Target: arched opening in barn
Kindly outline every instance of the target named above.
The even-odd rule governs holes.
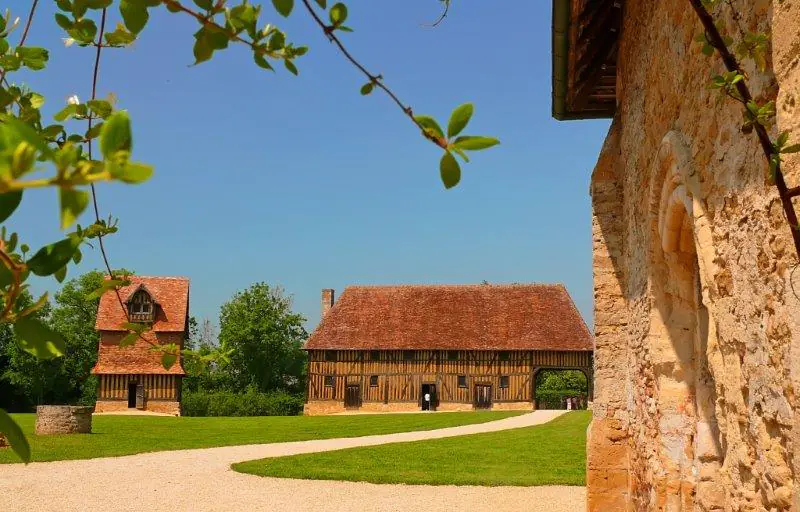
[[[591,398],[590,393],[590,379],[582,369],[541,369],[535,373],[534,383],[535,409],[558,409],[575,410],[586,409]]]

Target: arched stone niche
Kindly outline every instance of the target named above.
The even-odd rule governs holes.
[[[653,481],[646,485],[647,495],[639,498],[660,509],[669,511],[708,510],[722,506],[717,477],[723,451],[715,414],[716,389],[708,354],[716,351],[716,332],[710,310],[709,284],[713,253],[711,230],[703,201],[699,197],[699,185],[688,148],[678,132],[670,132],[663,139],[652,170],[649,203],[650,270],[648,283],[650,311],[644,358],[652,375],[652,389],[644,390],[651,405],[644,414],[650,415],[654,429],[652,433],[655,457],[648,464]]]

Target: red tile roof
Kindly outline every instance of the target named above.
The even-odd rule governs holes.
[[[528,350],[593,351],[593,339],[564,285],[482,285],[358,286],[348,287],[305,344],[305,349],[335,349],[348,350],[393,349]]]
[[[185,373],[179,360],[168,370],[163,369],[160,353],[151,351],[151,345],[175,343],[181,347],[186,326],[189,296],[189,279],[181,277],[164,277],[130,276],[131,284],[120,289],[120,296],[123,303],[143,285],[157,305],[152,330],[143,334],[143,339],[138,339],[134,345],[120,348],[119,343],[126,333],[122,326],[127,320],[114,291],[106,292],[101,298],[97,312],[96,328],[101,335],[98,351],[98,360],[91,373],[100,374],[170,374],[181,375]]]
[[[152,297],[157,304],[156,317],[152,325],[153,332],[183,332],[186,328],[186,324],[189,296],[189,279],[182,277],[167,277],[129,276],[131,284],[120,289],[120,297],[124,303],[142,284]],[[102,296],[99,304],[95,328],[100,331],[119,331],[126,330],[121,326],[127,322],[125,311],[121,308],[116,295],[112,290]]]

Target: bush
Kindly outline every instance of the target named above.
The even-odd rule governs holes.
[[[207,392],[200,391],[183,393],[182,402],[183,415],[188,416],[279,416],[298,415],[302,411],[304,400],[302,396],[294,395],[283,392],[275,392],[265,393],[249,390],[243,393],[236,393],[227,391]]]
[[[564,398],[579,398],[579,408],[586,408],[586,393],[579,391],[569,389],[553,390],[544,390],[536,389],[536,400],[538,409],[561,409],[565,408],[564,403]]]

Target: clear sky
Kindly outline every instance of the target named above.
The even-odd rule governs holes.
[[[384,75],[386,83],[418,113],[432,114],[445,123],[452,108],[465,101],[475,102],[475,114],[465,133],[498,136],[503,144],[477,154],[463,169],[461,185],[447,192],[439,182],[439,153],[383,94],[359,95],[364,80],[325,39],[305,11],[297,7],[288,20],[278,17],[267,0],[262,18],[286,30],[289,41],[310,46],[309,53],[298,60],[299,78],[280,68],[276,74],[257,68],[247,48],[237,45],[216,54],[212,61],[193,67],[192,46],[196,21],[158,8],[133,48],[103,50],[99,80],[99,97],[113,92],[133,119],[135,159],[155,165],[153,180],[138,186],[102,184],[98,188],[101,212],[120,217],[120,231],[106,242],[112,264],[145,275],[182,275],[191,278],[191,314],[217,321],[219,308],[234,292],[260,280],[285,287],[312,330],[319,320],[320,288],[331,287],[339,293],[349,284],[561,282],[565,284],[588,323],[592,323],[590,175],[609,124],[605,121],[558,122],[551,118],[550,1],[455,0],[446,21],[435,30],[422,25],[437,18],[440,3],[434,0],[378,1],[350,1],[348,23],[356,32],[342,35],[346,45],[366,67]],[[85,102],[90,93],[93,49],[62,46],[63,33],[53,20],[54,2],[41,2],[27,43],[53,48],[46,70],[17,76],[46,96],[45,114],[52,115],[75,93]],[[59,237],[55,190],[28,192],[9,227],[25,232],[25,241],[34,249]],[[99,253],[86,249],[83,262],[70,275],[100,267]],[[10,0],[11,12],[24,18],[30,5],[27,0]],[[36,281],[34,291],[58,289],[54,279]],[[90,223],[88,211],[81,220]]]

